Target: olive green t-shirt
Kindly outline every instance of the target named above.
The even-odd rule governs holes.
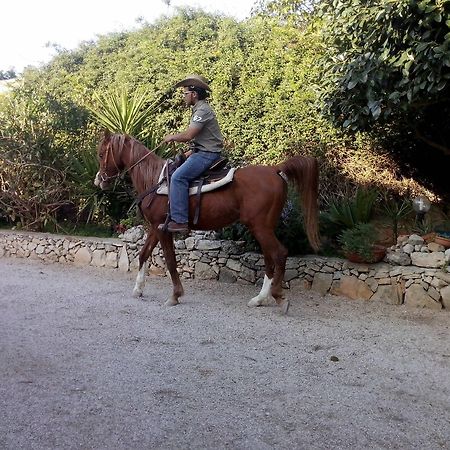
[[[190,126],[201,128],[201,130],[197,136],[192,140],[194,149],[198,151],[221,152],[223,148],[223,138],[214,112],[209,104],[204,100],[200,100],[192,107],[192,114],[190,124]]]

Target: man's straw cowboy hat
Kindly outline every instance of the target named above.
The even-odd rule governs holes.
[[[200,88],[201,88],[207,91],[211,91],[206,79],[199,75],[194,74],[187,76],[187,77],[176,84],[175,85],[176,88],[181,87],[187,87],[194,86]]]

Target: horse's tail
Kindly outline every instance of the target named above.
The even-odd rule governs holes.
[[[320,248],[320,240],[318,224],[318,191],[319,175],[318,164],[316,158],[305,156],[297,156],[289,159],[283,163],[276,166],[276,169],[282,172],[287,176],[288,180],[295,183],[300,199],[300,203],[303,211],[305,231],[309,242],[312,248],[316,251]]]

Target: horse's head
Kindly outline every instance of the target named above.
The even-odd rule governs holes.
[[[99,163],[99,170],[96,175],[94,182],[94,184],[102,189],[107,189],[111,181],[118,177],[123,167],[121,155],[123,144],[124,136],[116,135],[109,132],[105,131],[104,135],[99,144],[97,152]]]

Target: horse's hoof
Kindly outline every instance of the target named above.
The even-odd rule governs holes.
[[[143,291],[139,289],[134,288],[136,289],[133,290],[133,294],[132,294],[134,298],[138,298],[142,297],[143,293]]]
[[[258,296],[253,298],[247,303],[248,307],[256,307],[261,306],[262,302],[262,298],[261,300]]]
[[[287,316],[290,305],[290,302],[288,300],[284,300],[280,305],[282,314]]]
[[[172,298],[170,298],[165,302],[165,306],[175,306],[179,304],[179,301],[177,299],[170,297]]]
[[[276,304],[276,302],[275,298],[271,296],[268,296],[264,298],[260,301],[260,306],[272,306]]]

